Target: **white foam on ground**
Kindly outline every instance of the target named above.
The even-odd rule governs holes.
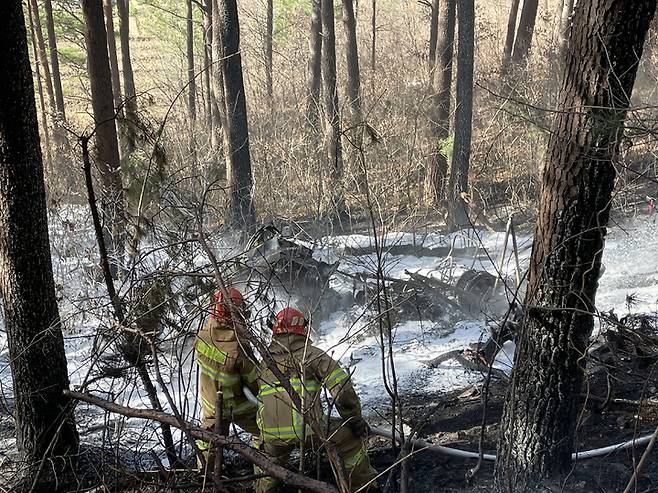
[[[75,387],[84,381],[95,358],[93,351],[95,335],[101,325],[111,320],[105,289],[102,282],[90,279],[98,258],[93,233],[85,207],[69,207],[50,219],[53,266],[59,295],[71,384]],[[403,400],[414,393],[446,391],[467,386],[481,379],[481,374],[465,369],[454,361],[446,361],[437,368],[429,369],[422,363],[450,350],[463,348],[487,335],[483,321],[465,320],[448,327],[444,321],[405,321],[394,327],[391,345],[399,392]],[[655,311],[658,307],[658,250],[655,246],[657,224],[638,218],[625,224],[624,229],[612,227],[609,233],[603,259],[606,270],[600,281],[597,303],[599,310],[614,310],[620,315],[628,311],[627,295],[634,294],[638,302],[630,308],[636,312]],[[356,304],[326,319],[316,330],[316,344],[326,350],[351,370],[366,413],[371,413],[389,401],[382,374],[382,358],[390,384],[392,372],[388,340],[384,337],[384,356],[379,331],[372,309]],[[430,234],[422,235],[401,232],[389,233],[385,238],[385,245],[420,245],[429,248],[451,246],[462,249],[451,259],[428,256],[388,255],[384,257],[386,275],[403,279],[407,277],[406,271],[439,277],[441,263],[450,262],[456,274],[472,268],[496,274],[504,234],[479,231],[476,235],[459,232],[451,235]],[[190,338],[186,344],[179,343],[162,362],[162,371],[170,394],[187,419],[199,418],[199,409],[196,398],[196,376]],[[366,234],[322,238],[316,243],[315,257],[329,262],[340,261],[339,270],[351,273],[372,271],[376,258],[375,254],[345,255],[345,247],[357,248],[373,246],[374,240]],[[96,382],[92,388],[96,392],[121,404],[139,407],[152,407],[143,389],[125,385],[125,380],[107,378]],[[0,383],[6,398],[12,395],[6,332],[0,333]],[[508,343],[497,358],[495,367],[510,371],[514,350],[514,343]],[[531,239],[527,234],[518,238],[522,270],[528,265]],[[161,249],[148,260],[147,267],[154,270],[170,261]],[[346,279],[339,276],[331,280],[331,286],[341,292],[348,292],[353,288]],[[512,276],[516,265],[509,255],[503,264],[504,274]],[[235,254],[228,242],[216,248],[222,254]],[[205,256],[199,253],[193,263],[198,266],[208,265]],[[101,424],[104,418],[100,414],[84,418]],[[166,397],[160,389],[160,400],[166,404]]]

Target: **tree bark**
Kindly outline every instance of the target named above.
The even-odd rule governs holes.
[[[69,383],[61,325],[56,301],[49,242],[44,180],[33,85],[22,6],[19,0],[0,2],[0,62],[2,69],[0,76],[0,284],[9,349],[9,359],[13,382],[17,447],[28,466],[25,492],[34,484],[36,491],[58,491],[59,465],[70,461],[47,461],[50,457],[75,455],[78,445],[78,437],[69,401],[63,394]]]
[[[325,118],[325,146],[327,154],[329,169],[329,182],[327,188],[329,192],[329,200],[325,207],[325,214],[335,223],[341,223],[346,216],[346,211],[344,195],[343,172],[343,164],[339,110],[337,86],[334,10],[333,0],[322,0],[322,30],[323,34],[322,49],[322,70]]]
[[[371,74],[370,75],[372,96],[375,97],[375,78],[376,56],[376,18],[376,0],[372,0],[371,7],[372,10],[371,15],[371,35],[370,64],[370,68]]]
[[[559,25],[558,52],[561,57],[564,57],[564,48],[565,48],[569,33],[570,18],[574,9],[574,0],[564,0],[561,13]]]
[[[450,126],[451,94],[455,23],[455,0],[436,1],[437,13],[437,39],[435,53],[437,58],[430,76],[430,83],[433,89],[430,117],[430,136],[433,142],[433,146],[425,182],[425,192],[426,200],[430,205],[438,206],[444,198],[445,184],[448,166],[446,148],[448,144]]]
[[[49,106],[53,115],[56,115],[57,109],[50,69],[49,67],[46,47],[43,35],[37,2],[36,0],[29,0],[33,14],[32,19],[34,23],[33,27],[36,37],[38,52],[39,53],[38,60],[43,71],[44,79],[44,83],[49,102]]]
[[[136,92],[130,52],[130,39],[129,0],[116,0],[117,8],[119,19],[119,32],[121,51],[122,69],[124,92],[125,106],[124,111],[126,123],[126,156],[131,155],[136,146],[138,122]]]
[[[44,8],[46,15],[46,21],[52,71],[53,83],[56,107],[58,115],[58,120],[66,121],[65,109],[58,56],[57,43],[55,32],[52,5],[51,0],[44,0]]]
[[[38,61],[38,50],[35,37],[33,15],[31,5],[28,1],[27,5],[29,16],[29,21],[32,46],[35,63],[35,72],[37,83],[37,92],[39,96],[40,109],[42,125],[42,129],[44,133],[46,157],[46,171],[50,168],[51,172],[53,163],[52,159],[50,141],[50,131],[49,131],[45,97],[41,78],[40,67]]]
[[[90,82],[92,105],[96,130],[95,138],[97,159],[103,186],[103,197],[106,231],[106,241],[109,247],[113,268],[113,276],[117,276],[124,249],[125,224],[124,217],[124,195],[116,127],[115,122],[116,118],[113,95],[106,34],[101,0],[82,0],[82,7],[85,24],[85,37],[87,53],[87,66]]]
[[[265,59],[266,85],[267,95],[271,99],[273,95],[273,24],[274,15],[273,6],[273,0],[267,0],[265,43],[264,49]]]
[[[321,87],[322,83],[321,76],[322,50],[322,0],[312,0],[311,11],[311,19],[309,43],[309,57],[308,66],[307,85],[306,118],[312,130],[317,131],[320,120],[321,108]]]
[[[122,107],[121,90],[120,75],[116,45],[116,39],[114,30],[113,13],[112,7],[113,5],[113,0],[103,0],[104,13],[106,29],[108,52],[110,67],[114,106],[117,111]]]
[[[212,6],[212,25],[211,29],[212,41],[212,61],[211,80],[213,123],[212,148],[218,156],[223,153],[227,145],[225,141],[226,135],[224,130],[227,126],[227,121],[224,82],[222,59],[221,34],[218,27],[221,23],[220,12],[217,7],[217,0],[211,0]]]
[[[121,86],[115,35],[113,15],[113,0],[103,0],[103,4],[107,39],[107,44],[110,67],[113,97],[115,112],[117,118],[116,123],[119,142],[119,149],[120,157],[122,161],[125,153],[126,142],[125,144],[127,131],[122,99],[121,94]]]
[[[214,23],[214,29],[218,29],[219,46],[225,103],[223,108],[226,116],[226,124],[223,128],[224,132],[224,153],[227,163],[229,186],[229,202],[225,221],[232,228],[247,229],[255,223],[255,213],[252,200],[252,180],[247,113],[241,61],[239,20],[236,0],[215,0],[219,23]]]
[[[581,0],[576,7],[566,60],[564,76],[555,119],[549,141],[533,247],[522,328],[518,337],[514,369],[502,420],[495,477],[498,492],[531,492],[538,484],[563,486],[563,480],[572,468],[571,457],[575,441],[579,394],[582,386],[585,354],[593,326],[596,293],[615,177],[615,163],[623,135],[623,126],[646,33],[656,8],[656,0]]]
[[[357,25],[354,8],[353,0],[342,0],[343,23],[346,41],[345,49],[346,53],[347,76],[346,81],[346,94],[347,102],[350,112],[350,130],[347,134],[348,144],[348,160],[350,169],[358,190],[363,190],[366,185],[366,173],[362,150],[364,129],[363,115],[361,101],[361,81],[358,51],[357,30]]]
[[[519,0],[512,0],[512,2],[509,15],[504,48],[501,73],[504,75],[508,74],[513,49],[516,30],[516,26],[519,6]]]
[[[519,67],[525,64],[531,46],[538,7],[538,0],[524,0],[515,41],[512,56],[512,64]]]
[[[430,19],[429,42],[428,62],[430,78],[431,79],[434,72],[436,61],[437,40],[438,34],[438,24],[440,1],[438,0],[432,0],[431,6]]]
[[[204,0],[203,19],[204,58],[204,72],[203,77],[206,96],[205,107],[206,123],[207,127],[212,129],[213,122],[212,111],[212,91],[211,87],[212,57],[212,0]]]
[[[196,121],[196,79],[194,59],[194,42],[193,19],[193,13],[192,0],[187,0],[186,39],[187,70],[188,74],[188,108],[190,116],[192,122]]]
[[[460,0],[457,4],[458,28],[458,61],[456,91],[455,127],[452,159],[449,184],[449,212],[448,221],[450,226],[457,229],[470,226],[466,196],[468,185],[468,178],[471,148],[472,130],[473,93],[474,37],[475,15],[474,0]]]
[[[48,96],[50,112],[53,119],[53,131],[54,141],[56,149],[60,149],[64,145],[65,139],[61,125],[61,120],[58,113],[51,74],[49,67],[47,52],[42,30],[38,7],[36,0],[29,0],[31,4],[31,8],[33,13],[32,19],[34,23],[33,27],[36,37],[38,52],[38,60],[43,71],[43,82]]]

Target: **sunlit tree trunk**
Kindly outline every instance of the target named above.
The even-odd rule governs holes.
[[[116,121],[106,34],[101,0],[82,0],[82,8],[85,24],[85,38],[87,53],[87,67],[90,83],[93,113],[96,126],[95,140],[97,161],[103,186],[103,207],[106,229],[106,242],[109,248],[113,276],[117,276],[124,250],[125,230],[124,207],[124,197],[119,150],[116,127]]]
[[[467,199],[469,166],[470,162],[472,131],[473,93],[474,37],[475,14],[474,7],[474,0],[458,0],[457,5],[458,31],[458,41],[456,99],[453,153],[450,173],[448,197],[449,201],[448,222],[451,227],[457,229],[470,226]]]
[[[138,119],[136,92],[130,50],[130,18],[129,0],[116,0],[118,14],[120,23],[119,32],[121,51],[122,70],[125,105],[124,112],[126,123],[126,137],[125,141],[126,147],[126,156],[130,156],[136,147]]]
[[[432,0],[431,7],[430,18],[429,41],[428,63],[430,79],[434,71],[434,67],[436,63],[436,56],[438,29],[439,5],[439,0]]]
[[[353,0],[342,0],[343,21],[346,43],[345,47],[347,72],[346,87],[346,97],[350,115],[350,131],[345,134],[348,142],[347,153],[350,173],[355,182],[357,189],[363,190],[366,184],[365,162],[362,149],[364,131],[361,98],[361,82],[357,35],[357,25],[354,8]]]
[[[223,143],[223,128],[226,122],[226,117],[224,107],[224,91],[222,69],[220,61],[220,44],[219,31],[213,27],[219,24],[218,14],[214,0],[207,0],[207,11],[209,15],[208,24],[209,53],[210,65],[209,75],[210,89],[211,119],[212,119],[211,132],[211,147],[217,155],[221,154]]]
[[[39,96],[40,109],[42,125],[42,129],[44,134],[46,158],[46,170],[52,171],[52,166],[53,164],[50,143],[50,131],[48,126],[48,122],[45,98],[41,76],[40,66],[38,62],[38,51],[34,27],[33,14],[30,2],[27,3],[29,17],[29,21],[32,46],[35,63],[35,72],[37,83],[37,92]]]
[[[224,153],[228,169],[229,197],[226,221],[231,227],[242,229],[250,228],[255,223],[255,214],[252,199],[252,181],[247,114],[240,48],[240,31],[237,4],[237,0],[216,0],[217,15],[213,28],[218,31],[220,63],[224,90],[224,108],[227,124],[223,126],[224,136]]]
[[[44,9],[46,16],[46,21],[51,64],[53,81],[53,86],[58,119],[62,121],[66,121],[65,107],[63,93],[59,63],[59,57],[57,47],[57,43],[54,24],[53,11],[51,0],[44,0]]]
[[[538,8],[538,0],[524,0],[522,9],[512,55],[512,62],[515,66],[519,67],[524,65],[526,61],[531,45]]]
[[[202,23],[203,27],[204,53],[204,69],[203,78],[205,89],[206,98],[205,103],[205,108],[206,124],[208,128],[212,129],[213,120],[212,117],[212,91],[211,87],[212,57],[212,0],[204,0],[203,17]]]
[[[376,24],[377,18],[377,9],[376,0],[372,0],[371,5],[371,35],[370,58],[370,76],[372,97],[376,96],[375,95],[375,81],[376,73],[375,75],[376,61],[376,42],[377,28]]]
[[[115,110],[117,117],[117,128],[119,139],[119,146],[120,156],[123,157],[122,152],[125,145],[126,123],[124,119],[123,104],[121,93],[120,73],[119,69],[116,45],[116,38],[114,30],[113,9],[113,0],[103,0],[104,13],[106,29],[108,53],[110,65],[113,98]]]
[[[44,84],[48,98],[50,108],[54,116],[57,110],[51,74],[48,62],[47,52],[42,30],[38,7],[37,0],[29,0],[32,12],[33,12],[32,20],[34,24],[33,29],[36,37],[38,52],[38,62],[40,63],[44,77]]]
[[[225,130],[227,122],[223,67],[221,61],[223,54],[221,32],[217,27],[221,22],[220,16],[221,14],[217,7],[217,0],[212,0],[212,25],[211,29],[212,41],[212,55],[211,86],[213,109],[213,123],[212,148],[217,157],[221,154],[223,158],[227,144],[225,140],[227,135]],[[225,164],[225,171],[227,171],[228,161]]]
[[[562,490],[573,466],[571,456],[574,449],[586,352],[594,323],[595,299],[616,173],[615,164],[623,138],[623,126],[647,32],[656,8],[656,0],[579,0],[575,10],[558,106],[549,140],[533,246],[523,320],[517,343],[512,380],[509,387],[500,432],[495,476],[497,491],[507,493],[546,490]]]
[[[120,75],[116,45],[116,39],[114,30],[113,11],[113,0],[103,0],[104,13],[106,29],[109,61],[110,63],[111,76],[113,95],[114,105],[117,110],[122,106],[121,92]]]
[[[38,7],[36,0],[29,0],[31,5],[33,26],[38,52],[38,61],[43,72],[43,76],[42,80],[48,97],[50,113],[52,117],[54,142],[57,149],[59,149],[63,146],[65,139],[61,125],[61,119],[59,118],[51,74],[48,61],[47,51],[41,25]]]
[[[433,146],[425,182],[425,192],[426,200],[430,205],[437,206],[443,201],[448,167],[447,153],[450,125],[451,94],[455,23],[455,0],[444,0],[436,3],[437,11],[437,28],[435,53],[437,57],[430,75],[430,81],[433,93],[431,99],[432,107],[430,111],[430,136]]]
[[[12,478],[11,491],[61,491],[63,466],[77,453],[78,439],[71,403],[61,394],[69,385],[63,337],[56,299],[49,242],[44,179],[33,84],[22,5],[20,0],[4,0],[0,6],[0,89],[0,287],[9,352],[9,362],[13,384],[16,445],[26,468],[24,478]]]
[[[322,69],[325,121],[325,143],[329,169],[328,184],[326,188],[329,194],[328,203],[325,207],[326,215],[335,223],[341,223],[346,216],[343,176],[343,159],[342,152],[336,68],[336,44],[333,0],[322,0],[322,30],[323,34],[322,51]]]
[[[321,91],[322,81],[321,77],[322,49],[322,0],[311,0],[311,18],[309,44],[309,55],[307,81],[306,117],[309,124],[312,129],[316,130],[320,121],[321,107]]]
[[[274,19],[273,0],[267,0],[266,11],[266,27],[264,48],[265,60],[266,85],[267,95],[271,99],[273,95],[273,33]]]
[[[511,60],[514,43],[519,6],[520,0],[512,0],[508,21],[502,63],[502,67],[501,71],[504,75],[508,73]]]
[[[196,79],[194,57],[194,46],[193,11],[192,0],[187,0],[186,37],[186,50],[187,62],[188,84],[187,93],[188,91],[188,109],[192,123],[196,120]]]
[[[574,8],[574,0],[564,0],[561,13],[559,26],[558,47],[558,53],[562,56],[564,56],[564,48],[568,39],[570,19]]]

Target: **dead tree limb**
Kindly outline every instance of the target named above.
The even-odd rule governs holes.
[[[338,493],[334,487],[326,483],[309,478],[293,472],[272,462],[262,453],[246,444],[236,437],[232,439],[226,437],[195,426],[191,423],[185,422],[188,431],[195,438],[221,446],[232,450],[270,475],[279,478],[286,484],[319,493]],[[176,417],[163,412],[150,409],[140,409],[123,406],[86,393],[64,390],[64,396],[88,403],[114,413],[129,417],[151,420],[177,428],[181,427]]]
[[[90,136],[83,136],[79,138],[82,149],[83,166],[89,206],[91,211],[94,228],[99,249],[100,261],[104,279],[117,321],[121,327],[125,327],[126,319],[121,300],[116,290],[110,268],[108,256],[99,215],[93,183],[91,167],[91,161],[88,147]],[[159,410],[163,409],[145,363],[142,359],[140,354],[129,354],[124,350],[122,354],[126,361],[135,367],[141,379],[152,406]],[[176,453],[170,427],[162,423],[161,430],[168,460],[175,467],[179,462]],[[127,338],[124,333],[123,339]]]

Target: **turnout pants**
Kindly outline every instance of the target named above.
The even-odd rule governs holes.
[[[365,492],[379,491],[375,479],[377,472],[372,468],[363,439],[354,435],[351,429],[340,420],[332,419],[330,425],[331,432],[328,440],[333,444],[344,466],[349,484],[349,491],[353,492],[368,484],[371,486],[361,491]],[[260,449],[274,462],[285,467],[288,463],[292,451],[300,446],[300,441],[295,439],[285,440],[268,438],[261,443]],[[271,477],[259,478],[256,484],[256,493],[273,493],[278,492],[282,484],[279,479]],[[317,438],[311,437],[305,441],[305,446],[311,447],[320,445]]]
[[[256,406],[251,409],[238,415],[229,416],[225,416],[222,421],[221,434],[225,436],[229,435],[230,424],[233,423],[245,431],[252,435],[252,444],[257,447],[259,442],[260,431],[256,422]],[[206,460],[206,467],[205,471],[203,470],[201,461],[197,458],[197,465],[200,471],[206,473],[213,470],[215,454],[215,449],[210,443],[197,439],[196,444]],[[213,432],[215,424],[215,416],[205,415],[202,420],[201,426]]]

